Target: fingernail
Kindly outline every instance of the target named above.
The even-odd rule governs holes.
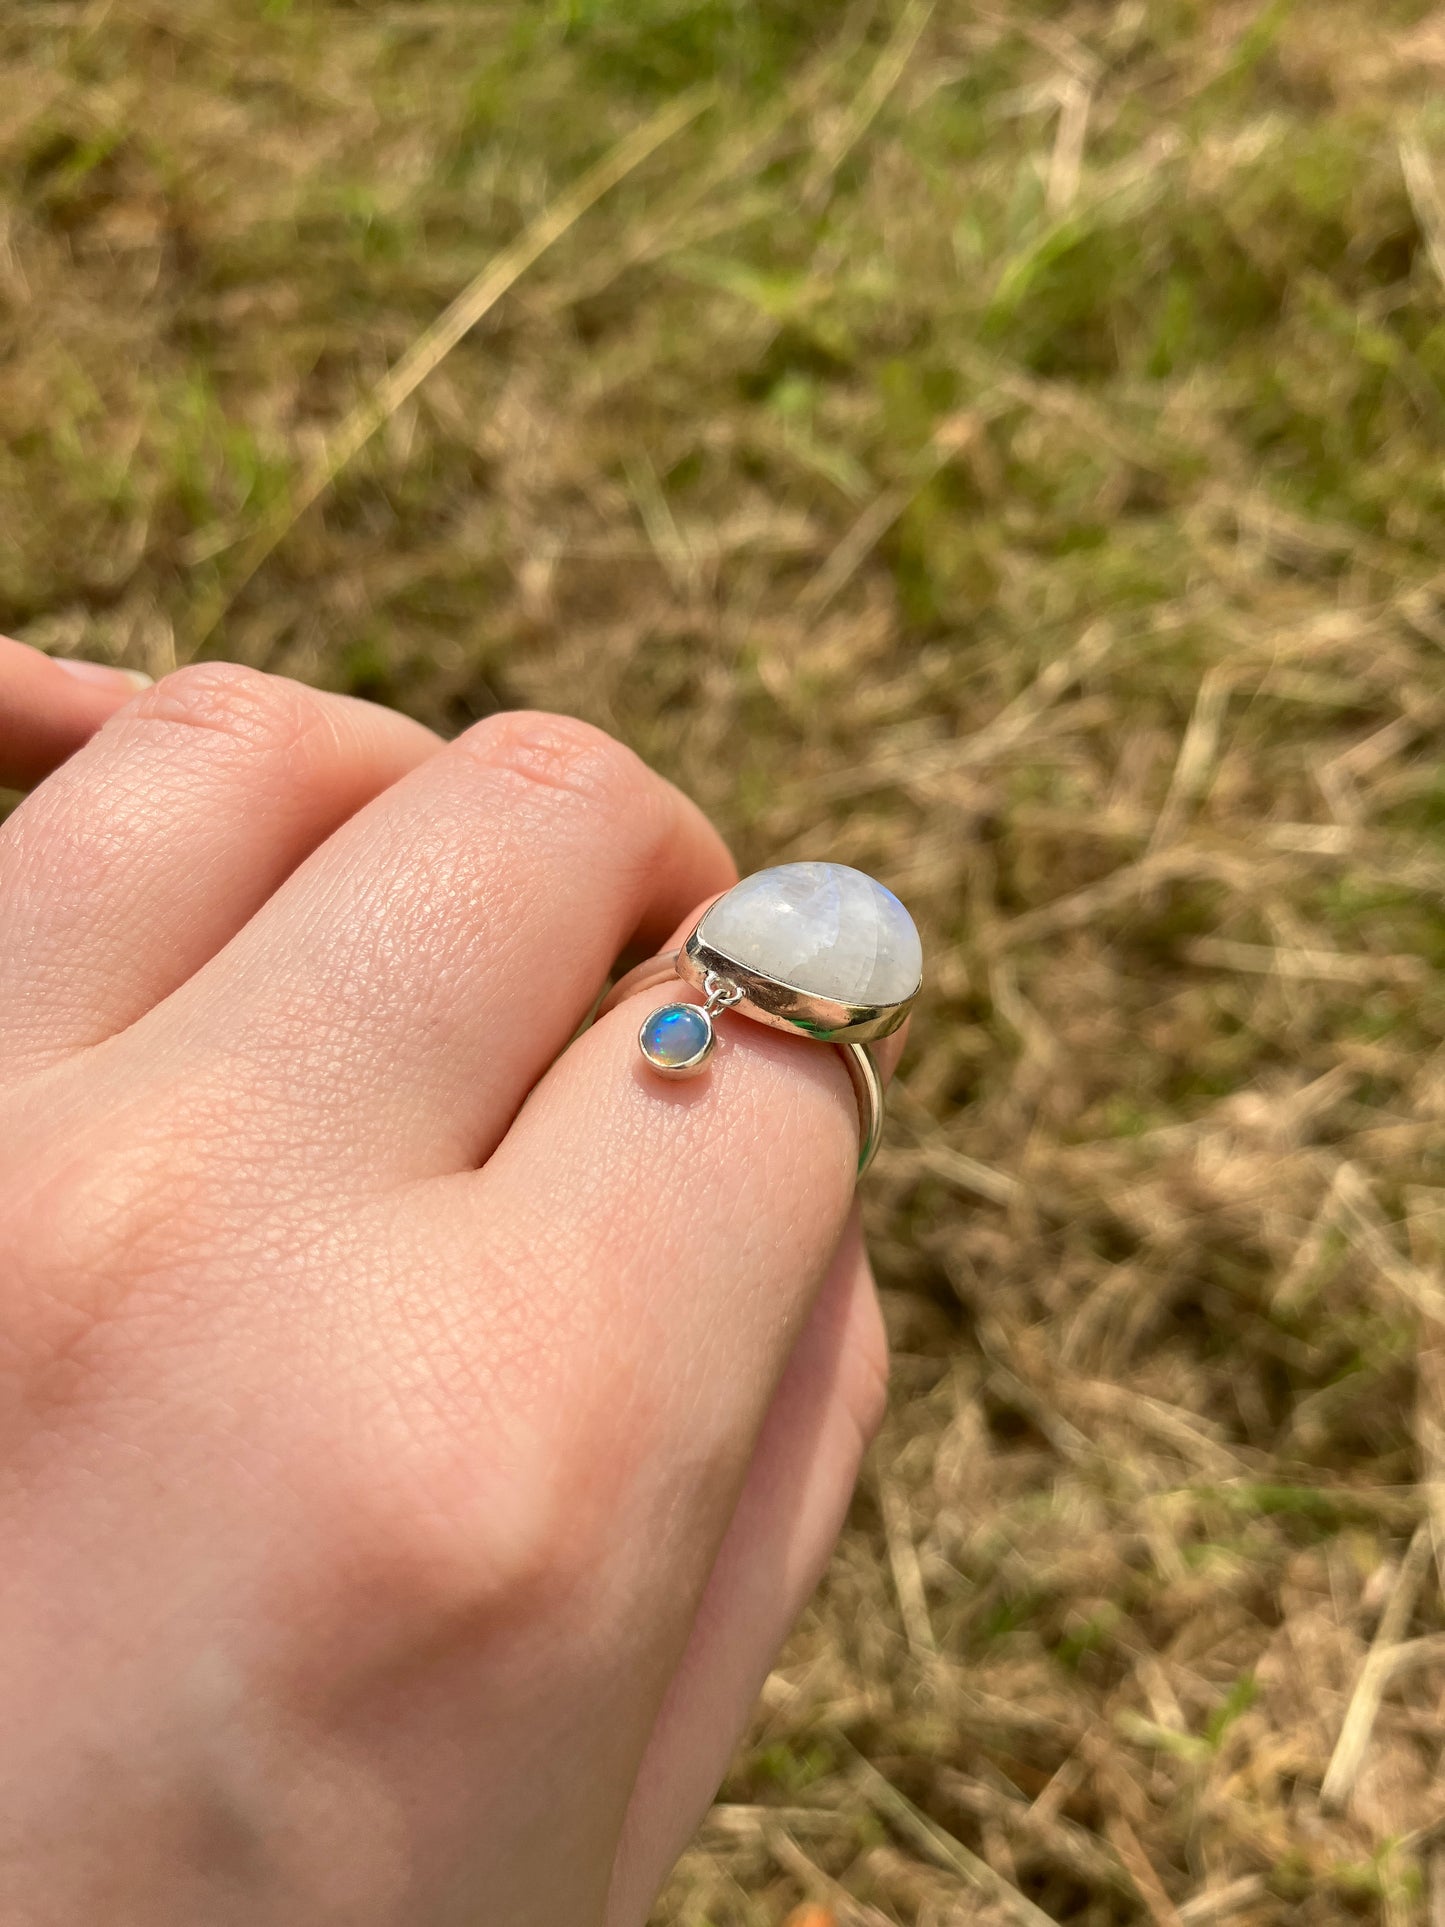
[[[150,687],[155,679],[141,671],[71,658],[52,657],[55,666],[78,680],[125,689],[133,692]]]

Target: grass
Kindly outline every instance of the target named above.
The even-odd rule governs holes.
[[[622,734],[714,811],[748,865],[824,851],[884,875],[918,911],[935,965],[868,1206],[898,1356],[895,1407],[829,1580],[765,1694],[752,1737],[657,1917],[684,1927],[772,1927],[805,1898],[853,1923],[1334,1924],[1445,1921],[1441,1582],[1428,1553],[1445,1457],[1445,799],[1439,754],[1445,721],[1445,23],[1424,4],[884,0],[114,1],[38,0],[0,15],[0,297],[8,324],[0,364],[0,627],[157,671],[201,649],[362,692],[452,729],[502,703],[578,710]],[[685,96],[694,116],[549,243],[408,394],[377,389],[446,308],[620,141]],[[336,464],[345,422],[376,429]]]

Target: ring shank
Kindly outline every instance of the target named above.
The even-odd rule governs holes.
[[[860,1137],[858,1172],[860,1178],[872,1161],[881,1139],[884,1110],[882,1079],[872,1054],[866,1043],[835,1039],[832,1043],[848,1070],[858,1109]],[[680,981],[677,971],[678,950],[672,950],[647,960],[627,973],[607,993],[596,1010],[593,1022],[634,994]]]

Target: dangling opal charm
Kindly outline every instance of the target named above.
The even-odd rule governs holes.
[[[684,1000],[667,1004],[649,1014],[639,1033],[639,1048],[651,1068],[664,1077],[683,1080],[702,1073],[716,1045],[715,1014],[740,1000],[741,990],[709,973],[705,986],[707,1003],[701,1006]]]
[[[662,1076],[679,1079],[695,1076],[703,1070],[716,1044],[716,1033],[710,1016],[704,1008],[689,1002],[675,1002],[660,1007],[646,1019],[639,1033],[639,1047],[649,1066]]]

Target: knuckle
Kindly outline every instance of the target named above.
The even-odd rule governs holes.
[[[635,1410],[622,1414],[601,1373],[577,1362],[577,1330],[539,1314],[535,1301],[514,1302],[515,1281],[488,1261],[485,1329],[459,1345],[454,1306],[427,1313],[413,1305],[407,1322],[409,1361],[399,1372],[393,1336],[335,1363],[348,1410],[368,1415],[325,1457],[341,1487],[326,1497],[325,1516],[344,1521],[351,1559],[433,1623],[513,1623],[551,1618],[591,1587],[594,1594],[609,1566],[618,1499],[633,1480],[646,1429]]]
[[[189,742],[212,737],[247,754],[292,752],[318,730],[323,712],[315,693],[293,681],[231,663],[213,662],[186,666],[167,677],[139,700],[132,712],[133,719],[168,732],[182,732]]]
[[[382,1426],[362,1453],[350,1441],[328,1456],[329,1470],[318,1512],[332,1523],[334,1570],[366,1575],[370,1590],[396,1600],[410,1624],[468,1626],[480,1631],[535,1619],[559,1608],[579,1583],[575,1567],[577,1493],[543,1438],[499,1450],[495,1434],[486,1452],[471,1441],[420,1437],[414,1429]]]
[[[0,1220],[5,1226],[0,1267],[17,1282],[0,1315],[0,1339],[7,1370],[19,1371],[52,1388],[64,1385],[66,1401],[103,1355],[124,1347],[120,1335],[135,1305],[166,1272],[186,1237],[195,1235],[197,1176],[177,1148],[142,1130],[121,1146],[92,1141],[46,1148],[11,1165],[0,1188]],[[54,1369],[63,1362],[67,1370],[58,1378]]]
[[[573,716],[521,710],[489,718],[460,739],[469,752],[490,768],[504,770],[522,783],[606,808],[635,807],[655,785],[650,772],[633,752],[602,730]]]

